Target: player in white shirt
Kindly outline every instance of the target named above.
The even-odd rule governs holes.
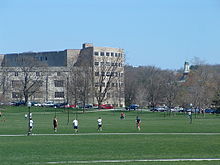
[[[73,126],[76,134],[77,131],[78,133],[78,124],[79,124],[77,119],[74,119],[73,122]]]
[[[30,135],[32,132],[32,131],[34,123],[32,119],[30,119],[29,123],[30,131]]]
[[[100,116],[97,121],[98,123],[98,131],[102,131],[102,120]]]

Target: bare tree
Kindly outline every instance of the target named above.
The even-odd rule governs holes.
[[[29,99],[29,97],[39,90],[43,83],[43,74],[45,71],[46,64],[38,60],[33,57],[27,56],[21,56],[16,59],[16,66],[18,67],[14,67],[15,75],[17,72],[17,81],[15,82],[15,86],[16,84],[18,85],[17,88],[19,90],[21,97],[25,97],[24,98],[25,103],[27,103]]]
[[[108,97],[107,95],[112,95],[117,92],[118,87],[123,85],[124,80],[123,69],[123,58],[121,54],[116,57],[112,57],[110,58],[105,56],[101,56],[94,62],[98,64],[96,65],[95,63],[94,70],[94,84],[94,95],[97,101],[98,105],[100,105],[105,101],[109,98]],[[120,95],[117,94],[117,99]]]

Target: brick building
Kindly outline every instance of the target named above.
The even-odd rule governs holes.
[[[124,93],[124,62],[125,58],[123,49],[103,47],[95,47],[91,44],[85,43],[87,44],[83,44],[82,49],[69,49],[62,51],[38,52],[31,52],[8,54],[0,55],[1,67],[1,91],[1,99],[7,101],[15,101],[24,100],[26,95],[28,95],[28,100],[31,101],[43,102],[47,101],[62,102],[67,102],[71,104],[82,104],[82,98],[85,104],[112,104],[116,106],[125,106]]]

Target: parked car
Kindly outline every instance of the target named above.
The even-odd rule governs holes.
[[[205,109],[205,113],[215,113],[216,111],[217,110],[211,109]]]
[[[91,104],[86,104],[84,108],[89,108],[87,109],[92,108],[93,108],[93,105]]]
[[[167,108],[165,107],[153,107],[155,108],[151,108],[150,111],[162,112],[167,111]]]
[[[42,106],[47,107],[54,107],[54,102],[53,101],[49,101],[44,103],[43,102]]]
[[[114,106],[113,106],[109,104],[103,104],[98,107],[101,109],[114,109]]]
[[[38,102],[36,103],[32,106],[41,107],[42,105],[42,104]]]
[[[63,108],[68,104],[65,102],[61,103],[58,103],[54,104],[54,108]]]
[[[135,110],[139,108],[139,105],[135,104],[131,104],[130,106],[126,107],[126,110]]]
[[[71,104],[67,104],[66,106],[65,104],[65,108],[78,108],[78,105],[74,104],[70,105]]]
[[[25,105],[25,101],[19,101],[15,102],[10,102],[10,105],[16,106]]]

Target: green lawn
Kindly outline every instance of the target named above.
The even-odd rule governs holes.
[[[63,164],[77,164],[73,161],[110,160],[128,160],[151,159],[171,159],[210,158],[220,158],[220,135],[178,135],[172,134],[160,135],[138,134],[110,135],[92,134],[94,135],[82,135],[85,133],[97,133],[97,119],[99,116],[103,118],[103,133],[138,133],[135,124],[136,115],[140,116],[142,121],[140,133],[220,133],[220,116],[207,114],[205,117],[199,115],[190,125],[189,120],[185,114],[178,114],[164,117],[164,113],[142,112],[132,111],[126,113],[126,120],[119,120],[120,112],[96,112],[84,113],[78,112],[77,116],[79,120],[79,135],[72,135],[74,131],[71,124],[76,115],[76,110],[69,110],[69,124],[68,121],[68,110],[57,109],[41,108],[30,108],[33,113],[34,127],[33,134],[53,134],[52,120],[56,112],[59,124],[57,134],[72,134],[64,136],[32,136],[10,137],[0,137],[0,164],[46,164],[46,162],[59,162]],[[3,115],[0,119],[0,135],[9,134],[27,134],[27,120],[25,120],[24,115],[28,111],[27,107],[7,107],[2,110]],[[91,163],[94,164],[118,164],[123,165],[127,164],[131,165],[133,164],[174,165],[182,165],[186,164],[193,165],[202,164],[207,165],[220,164],[220,161],[203,161],[199,162],[193,161],[184,161],[182,162],[127,162],[121,163]]]

